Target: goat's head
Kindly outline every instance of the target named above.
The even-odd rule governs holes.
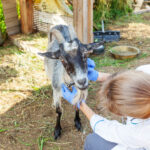
[[[98,47],[103,44],[102,43],[98,43],[84,44],[79,41],[75,34],[74,30],[72,30],[68,27],[64,25],[60,32],[60,28],[56,30],[56,28],[52,29],[50,33],[55,36],[56,40],[58,44],[59,45],[57,50],[54,52],[39,53],[41,55],[47,57],[51,59],[59,59],[62,63],[66,71],[70,77],[74,82],[77,87],[81,90],[83,90],[87,88],[88,87],[87,68],[87,58],[88,54],[92,52],[92,50]],[[64,33],[64,27],[66,31]],[[53,48],[52,46],[51,49]]]

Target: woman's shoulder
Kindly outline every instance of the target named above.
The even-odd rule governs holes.
[[[141,71],[143,71],[145,73],[150,74],[150,64],[144,64],[146,65],[142,65],[136,68],[136,70]]]

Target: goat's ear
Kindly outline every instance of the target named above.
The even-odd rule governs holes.
[[[88,53],[93,52],[93,49],[95,49],[103,45],[105,43],[103,42],[99,42],[97,43],[91,43],[86,45],[86,50],[90,52]]]
[[[60,57],[60,50],[59,50],[55,52],[49,52],[41,53],[37,53],[41,56],[46,57],[52,59],[59,59]]]

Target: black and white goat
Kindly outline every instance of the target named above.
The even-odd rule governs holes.
[[[57,139],[61,134],[61,126],[60,121],[62,113],[61,102],[61,98],[62,96],[61,91],[61,87],[62,83],[68,84],[68,85],[72,83],[74,84],[77,90],[77,94],[73,101],[74,105],[75,104],[83,99],[86,100],[87,94],[88,81],[87,74],[87,54],[91,52],[95,48],[99,47],[103,43],[93,43],[86,45],[87,44],[82,44],[78,39],[73,28],[74,27],[63,25],[58,25],[53,27],[50,31],[48,39],[48,48],[47,52],[43,53],[39,53],[40,55],[45,57],[44,64],[45,62],[45,68],[48,78],[52,81],[53,97],[53,103],[56,109],[56,113],[58,114],[54,133],[55,139]],[[76,113],[74,121],[75,121],[75,126],[79,131],[81,128],[81,124],[79,114],[79,110],[76,110]]]

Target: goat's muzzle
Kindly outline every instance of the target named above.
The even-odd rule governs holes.
[[[77,86],[80,90],[84,90],[88,88],[88,83],[86,78],[84,78],[77,80],[77,82],[78,86]]]
[[[88,87],[88,85],[87,85],[83,87],[77,87],[81,90],[86,90]]]

